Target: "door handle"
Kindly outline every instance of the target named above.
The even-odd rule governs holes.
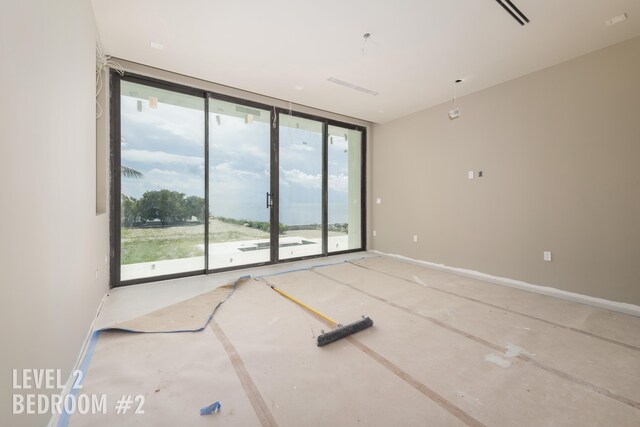
[[[271,193],[267,192],[266,195],[266,208],[270,208],[273,207],[272,198],[272,197]]]

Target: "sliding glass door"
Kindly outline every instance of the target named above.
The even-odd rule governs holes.
[[[214,270],[252,264],[266,263],[270,261],[270,234],[271,228],[270,209],[268,205],[270,194],[270,179],[271,115],[269,111],[219,99],[209,98],[209,233],[208,268]]]
[[[282,113],[279,117],[279,215],[282,233],[280,234],[278,255],[280,260],[323,254],[323,248],[323,143],[323,123],[318,121]]]
[[[123,80],[120,86],[120,134],[119,153],[121,161],[120,173],[120,279],[124,281],[196,271],[205,269],[204,252],[204,167],[205,163],[204,100],[198,97]]]
[[[112,105],[112,228],[112,278],[114,286],[185,276],[359,250],[365,247],[364,224],[364,184],[365,133],[363,128],[318,117],[139,76],[126,75],[122,77],[114,73]]]
[[[362,167],[363,151],[362,134],[360,130],[330,125],[328,129],[328,166],[327,170],[328,182],[328,252],[335,252],[358,249],[362,247],[362,233],[363,227],[362,216]]]

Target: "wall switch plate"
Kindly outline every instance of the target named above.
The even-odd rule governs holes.
[[[543,257],[544,261],[552,261],[552,253],[549,251],[544,251],[543,253]]]
[[[418,236],[416,235],[413,236],[413,241],[416,242],[418,242]]]
[[[468,179],[474,179],[474,171],[468,171]]]
[[[377,198],[376,199],[376,204],[381,204],[382,199],[379,197]]]
[[[373,235],[375,238],[377,234],[376,230],[373,230]]]

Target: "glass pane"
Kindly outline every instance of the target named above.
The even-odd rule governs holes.
[[[121,81],[121,281],[200,270],[204,268],[204,99],[134,83]]]
[[[279,208],[280,220],[279,259],[285,259],[322,254],[322,122],[280,114],[279,144]]]
[[[355,249],[360,249],[362,245],[361,227],[362,223],[361,206],[362,150],[362,132],[329,125],[328,158],[328,251],[332,252]]]
[[[270,189],[270,132],[271,116],[269,111],[214,99],[209,99],[209,166],[210,170],[209,183],[209,269],[214,269],[266,262],[270,261],[270,209],[266,207],[266,196]]]

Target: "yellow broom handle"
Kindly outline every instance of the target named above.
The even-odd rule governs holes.
[[[283,296],[303,307],[335,326],[339,325],[335,320],[328,317],[319,312],[307,305],[275,287],[275,286],[270,285],[271,288]]]

